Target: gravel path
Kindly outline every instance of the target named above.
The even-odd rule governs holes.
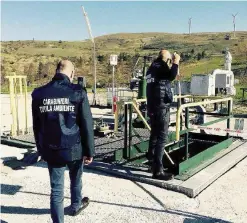
[[[189,198],[184,195],[153,186],[113,177],[100,173],[85,170],[83,180],[83,192],[85,196],[89,196],[91,200],[89,207],[82,213],[76,217],[65,216],[65,222],[83,222],[96,223],[105,222],[109,223],[121,222],[126,223],[130,222],[139,223],[152,222],[163,223],[178,223],[182,222],[186,223],[205,222],[231,222],[244,223],[247,219],[247,210],[246,206],[247,194],[246,190],[247,180],[247,158],[246,158],[202,192],[199,196],[194,199]],[[46,163],[39,163],[22,170],[13,170],[8,167],[3,166],[2,162],[10,157],[16,157],[20,159],[25,151],[12,147],[1,145],[1,206],[1,220],[11,223],[22,222],[51,222],[49,207],[49,196],[50,190],[48,174]],[[65,179],[65,207],[69,205],[70,201],[68,172],[66,170]]]

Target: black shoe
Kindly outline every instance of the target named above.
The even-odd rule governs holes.
[[[158,172],[153,174],[152,178],[155,179],[162,180],[166,181],[171,180],[174,178],[173,174],[168,173],[164,173],[162,170],[162,172]]]
[[[75,216],[77,215],[88,206],[90,201],[88,197],[84,197],[81,202],[81,205],[78,210],[71,209],[70,214],[68,215]]]

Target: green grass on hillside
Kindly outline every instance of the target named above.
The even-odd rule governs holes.
[[[104,59],[97,61],[97,81],[106,85],[111,80],[110,76],[112,72],[109,62],[109,58],[110,54],[124,54],[127,59],[120,61],[116,67],[116,78],[119,83],[127,82],[131,77],[137,54],[142,55],[150,55],[157,56],[160,48],[167,48],[172,52],[176,51],[180,54],[182,53],[190,58],[181,62],[180,68],[180,72],[185,78],[189,78],[191,74],[202,73],[209,73],[213,70],[219,68],[223,68],[224,58],[222,51],[228,46],[233,56],[232,69],[243,68],[247,63],[247,32],[236,32],[237,39],[224,40],[225,33],[193,33],[192,35],[182,34],[160,33],[120,33],[102,36],[95,38],[96,48],[96,55]],[[2,74],[11,76],[14,72],[18,75],[26,74],[33,81],[37,84],[35,80],[43,79],[37,76],[38,71],[40,73],[39,68],[41,69],[41,76],[48,73],[49,77],[55,72],[54,68],[58,60],[66,57],[75,63],[77,73],[86,77],[88,86],[93,85],[92,69],[93,65],[91,48],[92,44],[90,40],[78,41],[74,42],[70,41],[15,41],[1,42],[2,50]],[[206,52],[206,58],[202,59],[198,61],[196,57],[204,51]],[[141,68],[143,64],[141,60],[137,67]],[[41,61],[43,65],[43,69],[39,67]]]

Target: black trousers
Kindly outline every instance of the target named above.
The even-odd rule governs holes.
[[[149,147],[147,155],[148,160],[152,161],[153,171],[154,173],[158,172],[163,171],[163,163],[162,161],[164,153],[165,145],[167,141],[169,123],[170,121],[170,108],[167,108],[160,110],[149,114],[151,127],[151,133],[149,143]]]

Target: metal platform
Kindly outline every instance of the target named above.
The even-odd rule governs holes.
[[[91,165],[84,167],[91,169],[104,172],[114,176],[145,183],[182,193],[190,197],[195,197],[218,178],[247,156],[247,140],[233,139],[233,143],[227,148],[214,155],[211,160],[204,161],[199,165],[182,175],[176,176],[173,180],[167,181],[162,181],[153,179],[147,165],[134,165],[130,162],[126,165],[122,162],[114,162],[114,152],[123,149],[124,145],[124,136],[122,132],[114,138],[103,138],[95,137],[95,147],[96,155],[94,161]],[[11,145],[13,142],[19,145],[20,148],[25,148],[25,145],[28,145],[30,149],[35,147],[33,134],[14,137],[15,138],[2,138],[2,143]],[[135,129],[138,133],[140,138],[133,136],[132,141],[133,145],[141,142],[141,140],[148,140],[149,136],[149,131],[145,129]],[[17,165],[23,165],[20,161]]]
[[[116,134],[114,138],[99,137],[95,137],[94,139],[95,145],[95,160],[105,162],[109,162],[113,161],[115,151],[120,150],[124,148],[124,132],[120,132]],[[20,148],[34,148],[35,146],[35,142],[33,133],[32,133],[30,129],[30,134],[16,136],[14,137],[1,137],[2,144],[6,144],[12,146],[16,146]],[[137,136],[133,136],[132,141],[133,145],[137,144],[141,142],[141,140],[145,141],[149,139],[150,134],[149,130],[145,129],[140,128],[135,130],[138,134],[138,138]]]

